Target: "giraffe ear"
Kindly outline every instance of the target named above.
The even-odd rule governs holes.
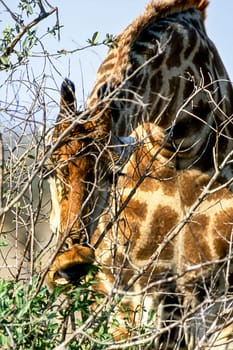
[[[60,106],[60,110],[58,116],[56,120],[56,123],[53,129],[53,138],[56,138],[55,139],[63,132],[68,128],[76,116],[77,115],[76,108],[75,86],[73,82],[67,78],[62,82],[61,89]]]
[[[67,122],[67,119],[70,119],[75,117],[76,113],[76,103],[75,90],[75,86],[73,82],[67,78],[62,82],[61,89],[60,108],[60,112],[57,119],[57,122],[61,122],[63,121]]]

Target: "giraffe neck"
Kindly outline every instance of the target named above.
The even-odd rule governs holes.
[[[226,115],[229,119],[233,112],[231,105],[233,94],[231,83],[215,47],[206,34],[203,21],[203,12],[194,6],[194,2],[188,1],[189,9],[181,5],[179,10],[176,1],[167,1],[168,7],[176,5],[175,10],[166,13],[159,17],[155,3],[150,4],[151,16],[148,16],[148,9],[139,21],[145,24],[138,27],[140,31],[130,36],[123,33],[118,37],[119,46],[110,50],[97,75],[97,81],[88,101],[88,107],[92,107],[97,101],[106,100],[111,111],[112,127],[112,133],[118,136],[128,136],[136,127],[144,122],[153,122],[170,132],[174,146],[178,153],[178,168],[186,168],[194,165],[204,170],[213,170],[213,162],[206,157],[218,142],[217,157],[220,165],[227,153],[232,150],[233,145],[229,136],[233,134],[233,126],[231,121],[226,122]],[[143,21],[145,17],[150,19],[147,25]],[[223,154],[218,151],[223,148],[227,151]],[[135,25],[131,24],[131,31],[135,30]],[[130,31],[130,26],[126,29],[126,33]],[[225,171],[231,175],[232,171]],[[123,43],[126,47],[123,51]]]
[[[125,78],[125,74],[130,65],[129,58],[134,43],[137,42],[138,38],[142,32],[146,33],[147,29],[150,29],[150,25],[155,23],[172,15],[176,15],[192,8],[199,10],[203,20],[205,19],[205,10],[208,4],[208,0],[165,0],[157,2],[152,0],[146,7],[144,14],[135,19],[122,33],[117,36],[116,41],[116,45],[110,49],[106,58],[98,70],[95,85],[87,103],[88,107],[95,105],[99,99],[99,94],[104,86],[113,82],[115,87],[119,86]],[[149,36],[143,44],[149,43]],[[151,46],[153,46],[153,42],[150,42]]]

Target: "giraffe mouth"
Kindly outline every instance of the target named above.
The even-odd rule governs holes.
[[[75,285],[79,284],[82,278],[87,275],[93,265],[88,263],[84,263],[82,264],[78,264],[74,266],[67,268],[63,270],[57,270],[55,274],[54,275],[54,283],[58,286],[65,285],[71,283]]]
[[[47,285],[53,289],[54,287],[59,286],[66,285],[70,283],[74,284],[78,284],[80,282],[81,278],[87,275],[89,271],[95,260],[94,250],[90,247],[85,246],[77,244],[74,244],[72,248],[57,256],[54,261],[48,272],[46,279]]]

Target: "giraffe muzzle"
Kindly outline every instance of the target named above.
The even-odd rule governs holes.
[[[92,264],[86,263],[82,263],[63,270],[57,270],[54,276],[54,279],[57,285],[65,284],[69,283],[69,282],[73,284],[77,284],[79,283],[81,278],[87,275],[90,268]]]
[[[72,248],[57,256],[54,262],[50,268],[47,275],[46,280],[47,285],[52,289],[57,286],[65,285],[70,283],[74,284],[78,284],[81,278],[85,276],[88,272],[95,260],[95,255],[93,249],[89,247],[77,244],[75,244]]]

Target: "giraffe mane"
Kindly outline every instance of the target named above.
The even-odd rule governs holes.
[[[203,19],[205,21],[206,13],[206,8],[208,5],[208,0],[161,0],[157,1],[153,0],[146,6],[144,13],[136,18],[124,31],[117,36],[118,48],[119,52],[125,48],[130,50],[131,45],[135,40],[145,27],[150,24],[150,23],[178,12],[182,12],[191,8],[195,8],[201,11]]]
[[[133,42],[139,33],[149,24],[159,19],[173,14],[179,12],[187,10],[191,8],[195,8],[201,11],[202,16],[204,21],[206,17],[206,8],[210,2],[207,0],[161,0],[157,1],[153,0],[146,6],[144,13],[136,18],[122,33],[117,36],[117,41],[119,41],[119,47],[128,43]]]

